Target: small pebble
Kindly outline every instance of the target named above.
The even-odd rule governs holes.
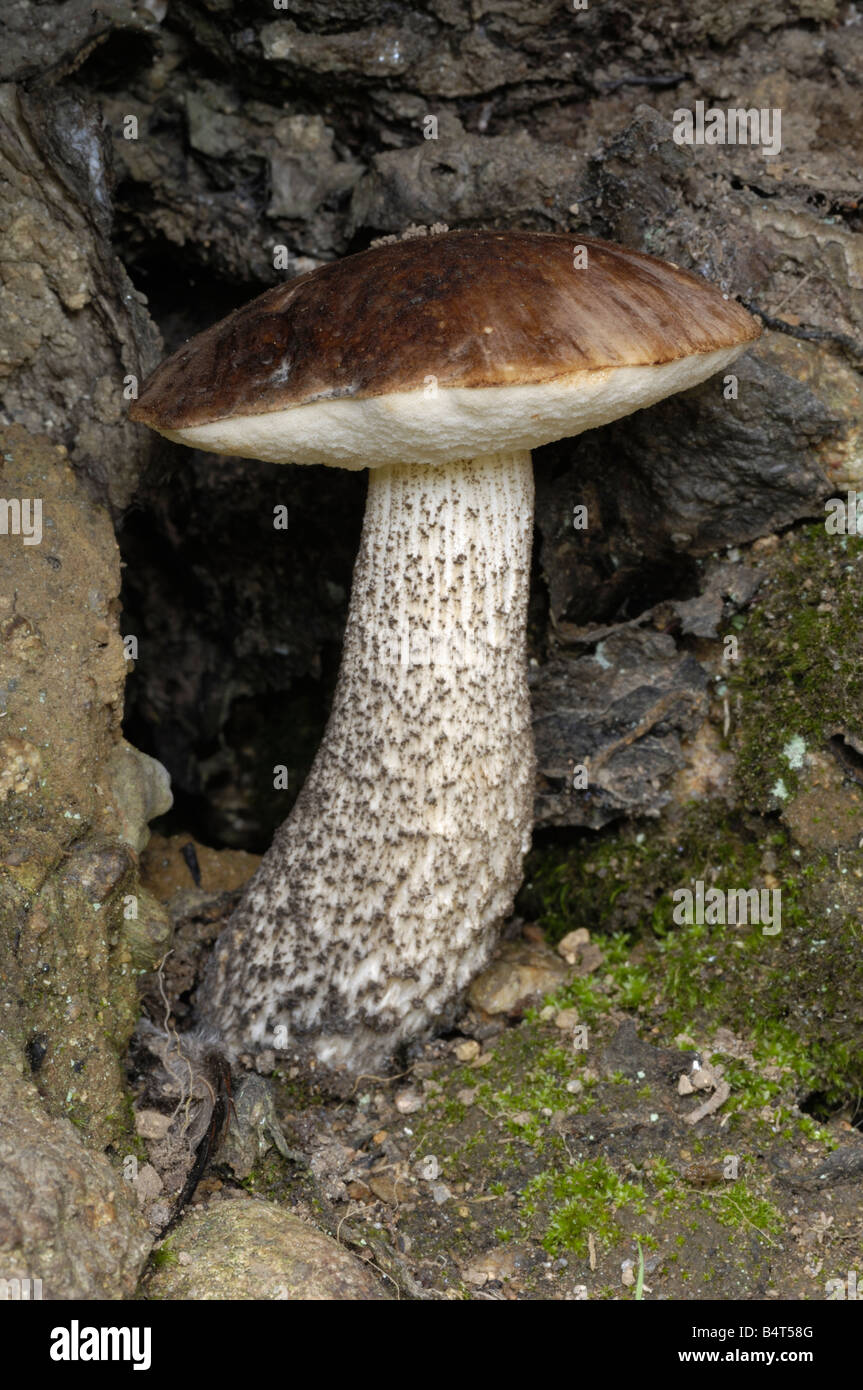
[[[557,945],[557,953],[569,964],[575,964],[580,950],[590,942],[590,934],[587,928],[579,928],[567,934]]]
[[[135,1112],[135,1127],[138,1134],[144,1139],[161,1140],[166,1136],[171,1124],[171,1116],[152,1109],[146,1109]]]
[[[695,1090],[707,1090],[716,1089],[718,1078],[709,1064],[704,1064],[700,1067],[695,1069],[691,1072],[690,1079],[692,1085]]]
[[[403,1115],[414,1113],[422,1108],[423,1102],[422,1096],[416,1091],[407,1089],[398,1093],[395,1098],[395,1105],[398,1112]]]

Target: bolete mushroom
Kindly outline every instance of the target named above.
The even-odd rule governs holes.
[[[642,254],[584,238],[529,232],[463,231],[392,242],[324,266],[270,290],[178,349],[151,377],[130,415],[182,444],[223,454],[369,470],[368,498],[333,708],[318,755],[295,804],[218,941],[198,997],[199,1011],[236,1048],[289,1051],[353,1073],[386,1064],[401,1041],[426,1034],[487,960],[513,900],[531,835],[534,769],[525,652],[533,505],[531,448],[611,421],[698,383],[728,365],[761,331],[744,309],[692,274]]]

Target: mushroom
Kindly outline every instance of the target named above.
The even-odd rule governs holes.
[[[743,308],[692,274],[648,256],[586,238],[538,233],[463,231],[392,242],[319,268],[270,290],[178,349],[153,375],[129,414],[175,441],[201,449],[273,461],[369,469],[368,498],[332,712],[313,769],[216,945],[198,996],[198,1013],[236,1049],[285,1051],[352,1074],[387,1064],[400,1042],[428,1034],[487,960],[515,896],[531,834],[534,766],[525,652],[533,509],[532,448],[612,421],[698,383],[728,365],[761,331]]]

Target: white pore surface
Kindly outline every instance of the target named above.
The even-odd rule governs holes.
[[[435,388],[433,383],[421,390],[354,399],[325,400],[264,414],[231,417],[190,428],[161,431],[172,440],[211,452],[278,462],[331,465],[354,469],[400,463],[443,464],[465,458],[526,450],[603,425],[703,381],[734,360],[748,344],[694,355],[667,364],[581,371],[548,383],[482,388]]]

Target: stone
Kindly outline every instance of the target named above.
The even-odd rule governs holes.
[[[133,969],[144,971],[153,969],[168,950],[173,937],[174,925],[171,917],[161,903],[141,887],[135,895],[135,913],[128,913],[129,904],[124,899],[124,930]]]
[[[703,1063],[692,1071],[689,1078],[694,1090],[711,1090],[716,1088],[719,1082],[719,1078],[709,1063]]]
[[[159,1300],[198,1301],[222,1300],[239,1301],[382,1301],[389,1297],[369,1268],[329,1236],[272,1203],[243,1197],[189,1210],[176,1231],[161,1247],[188,1255],[188,1263],[166,1261],[148,1280],[149,1297]]]
[[[95,1149],[126,1136],[125,1081],[120,1059],[139,1012],[138,973],[153,966],[167,947],[171,927],[160,907],[140,890],[135,851],[146,834],[146,815],[164,807],[168,800],[140,793],[134,824],[117,808],[113,775],[117,766],[151,772],[157,766],[121,738],[126,664],[119,626],[120,558],[109,512],[96,504],[72,469],[66,449],[17,425],[0,429],[2,491],[10,496],[40,500],[42,532],[37,544],[24,544],[24,536],[3,536],[0,545],[0,823],[0,923],[15,923],[15,969],[40,989],[2,987],[10,1009],[21,1016],[29,1035],[41,1037],[37,1084],[51,1114],[68,1114]],[[0,132],[3,126],[3,100],[0,92]],[[155,773],[164,790],[164,770]]]
[[[809,850],[830,851],[856,848],[863,837],[863,790],[848,779],[846,764],[837,757],[817,750],[806,755],[800,787],[791,801],[783,807],[782,815],[798,844]],[[846,744],[845,738],[838,735],[831,740],[831,747],[842,749]]]
[[[679,1077],[681,1065],[685,1066],[694,1062],[694,1055],[674,1049],[656,1047],[640,1038],[634,1020],[626,1019],[618,1028],[602,1055],[602,1069],[606,1076],[620,1071],[631,1080],[668,1084]]]
[[[87,476],[91,493],[119,509],[127,506],[153,446],[125,416],[124,375],[142,379],[160,357],[161,338],[115,253],[108,230],[111,212],[108,193],[111,133],[94,102],[46,87],[33,96],[11,84],[0,87],[0,185],[3,189],[1,280],[4,287],[4,311],[0,328],[0,371],[3,377],[4,415],[36,433],[48,431],[69,448],[74,467]],[[57,30],[67,38],[67,9]]]
[[[502,943],[492,964],[474,980],[468,992],[469,1001],[473,1007],[491,1015],[513,1013],[560,987],[570,975],[566,966],[550,948],[536,943],[517,941]]]
[[[410,1199],[412,1194],[410,1185],[392,1172],[384,1172],[370,1175],[368,1179],[368,1185],[372,1193],[381,1201],[388,1205],[397,1206]]]
[[[209,894],[234,891],[240,888],[252,874],[260,862],[260,856],[244,851],[229,849],[216,850],[201,843],[188,834],[179,834],[169,837],[153,834],[141,856],[141,879],[146,886],[160,901],[167,901],[176,893],[196,887]],[[193,852],[201,882],[196,884],[189,860]]]
[[[694,734],[707,714],[706,674],[692,654],[678,649],[672,636],[647,628],[601,628],[588,654],[560,647],[548,662],[530,672],[538,769],[536,820],[538,826],[581,825],[596,829],[625,814],[655,814],[671,800],[671,777],[686,765],[680,740]],[[586,785],[575,783],[575,770],[586,768]]]
[[[404,1089],[395,1096],[395,1107],[400,1114],[407,1115],[415,1113],[422,1109],[424,1102],[422,1095],[413,1089]]]
[[[70,1121],[51,1118],[41,1110],[35,1088],[0,1063],[0,1267],[4,1279],[42,1278],[44,1299],[68,1301],[115,1300],[131,1297],[152,1243],[138,1210],[134,1188],[102,1154],[88,1152]],[[8,1060],[8,1035],[4,1026],[3,1048]]]
[[[135,1112],[135,1127],[138,1134],[145,1139],[160,1140],[165,1138],[171,1126],[172,1116],[152,1109],[144,1109]]]
[[[569,964],[575,964],[580,951],[590,943],[590,931],[586,928],[577,928],[564,936],[557,944],[557,953]]]
[[[150,839],[149,821],[168,811],[173,804],[169,774],[162,764],[123,740],[113,750],[107,764],[106,777],[116,817],[116,826],[119,837],[140,853]]]
[[[508,1244],[491,1249],[473,1258],[463,1269],[463,1277],[466,1282],[480,1288],[489,1282],[500,1282],[512,1279],[521,1263],[525,1263],[523,1253],[515,1246]]]
[[[258,1074],[245,1074],[234,1088],[229,1125],[219,1153],[219,1161],[229,1167],[240,1181],[249,1176],[258,1162],[272,1147],[285,1158],[297,1158],[289,1148],[277,1117],[272,1088],[268,1081]]]
[[[139,1205],[145,1207],[161,1194],[163,1189],[163,1184],[159,1174],[153,1165],[148,1163],[141,1166],[133,1184]]]

